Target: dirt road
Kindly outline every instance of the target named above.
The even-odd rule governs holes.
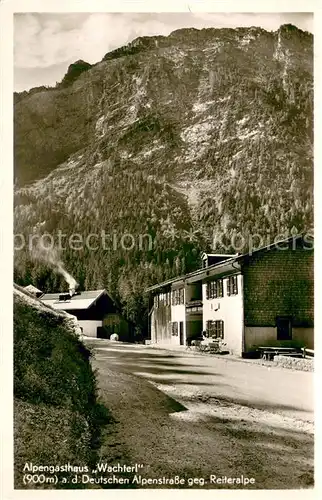
[[[233,488],[282,489],[305,488],[313,486],[313,410],[312,373],[295,371],[212,357],[191,355],[187,352],[174,352],[150,348],[146,346],[127,345],[100,340],[90,341],[95,350],[94,366],[97,370],[101,396],[117,421],[106,429],[101,454],[101,463],[112,464],[140,465],[136,472],[128,474],[130,484],[113,483],[103,487]],[[182,484],[168,483],[176,477]]]

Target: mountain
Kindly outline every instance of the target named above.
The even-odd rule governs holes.
[[[106,54],[101,62],[91,65],[81,60],[70,66],[63,80],[54,87],[15,94],[15,232],[24,235],[49,233],[56,238],[59,230],[68,237],[76,232],[84,239],[90,235],[97,249],[62,249],[62,259],[83,288],[107,288],[122,301],[125,314],[143,330],[146,319],[147,303],[142,291],[149,284],[197,268],[200,250],[246,251],[252,234],[260,234],[269,242],[278,234],[311,229],[313,221],[313,36],[291,25],[283,25],[274,33],[256,27],[231,29],[183,29],[175,31],[168,36],[140,37],[129,44]],[[62,287],[61,279],[32,257],[27,249],[16,251],[15,272],[17,283],[32,283],[46,291]],[[109,247],[102,245],[102,230]]]

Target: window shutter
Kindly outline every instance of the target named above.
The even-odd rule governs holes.
[[[218,281],[214,281],[216,282],[213,282],[213,290],[214,288],[213,298],[217,298],[218,295],[217,290]]]
[[[238,292],[238,279],[236,275],[234,278],[234,294],[237,294]]]
[[[221,321],[221,338],[224,339],[224,321]]]
[[[231,278],[229,277],[227,281],[227,295],[230,296],[231,294]]]
[[[209,283],[207,283],[206,286],[206,298],[208,301],[209,297]]]

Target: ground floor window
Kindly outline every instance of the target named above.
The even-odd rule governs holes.
[[[172,335],[174,336],[178,336],[178,322],[172,322]]]
[[[219,338],[223,339],[224,337],[224,324],[223,320],[219,320],[213,321],[214,320],[210,320],[208,321],[207,322],[206,328],[207,336],[210,337]]]

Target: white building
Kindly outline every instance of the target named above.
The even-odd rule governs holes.
[[[126,341],[130,340],[129,324],[118,311],[114,302],[105,289],[101,290],[87,291],[69,293],[44,294],[40,299],[43,303],[48,305],[57,310],[63,310],[75,316],[84,336],[93,337],[109,338],[113,334],[118,334],[120,340]]]
[[[313,238],[298,235],[253,251],[251,254],[235,255],[202,254],[202,268],[189,274],[149,287],[147,291],[153,299],[150,303],[150,343],[186,345],[188,339],[199,338],[204,331],[210,337],[223,339],[229,351],[234,354],[241,355],[255,351],[259,346],[314,347],[313,307],[314,303],[313,265],[314,261]]]

